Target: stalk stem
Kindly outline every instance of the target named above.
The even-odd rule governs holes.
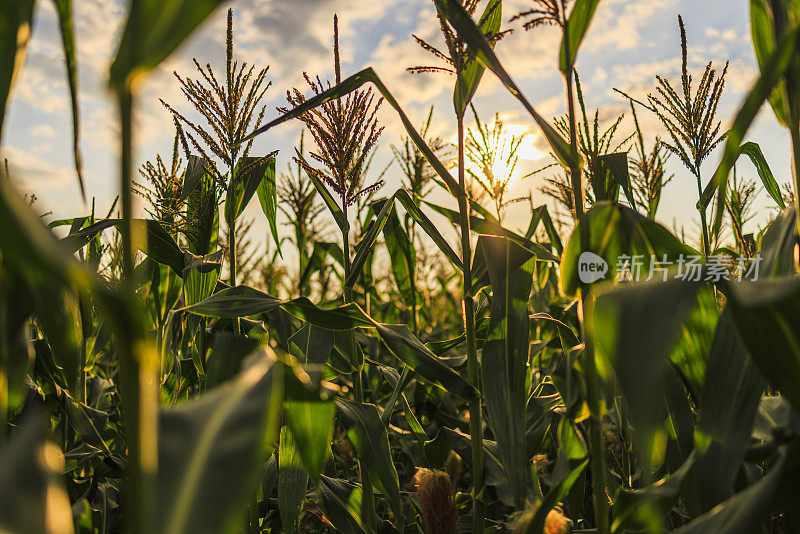
[[[573,72],[571,69],[565,75],[569,118],[570,124],[570,140],[571,152],[575,157],[570,165],[570,174],[573,194],[574,210],[574,217],[577,222],[584,213],[583,198],[583,188],[580,163],[577,159],[577,130],[573,89]]]
[[[468,381],[480,392],[480,371],[478,362],[474,320],[474,296],[472,290],[471,267],[470,218],[469,198],[465,195],[458,199],[460,215],[463,275],[463,316],[467,348]],[[481,496],[484,483],[482,433],[482,410],[480,398],[476,398],[469,405],[472,463],[473,533],[482,534],[484,530],[484,506]],[[466,192],[466,185],[464,165],[464,129],[463,114],[459,113],[457,117],[458,131],[458,180],[462,190]]]
[[[792,146],[792,170],[795,184],[795,208],[797,213],[800,214],[800,130],[800,120],[793,120],[793,127],[790,127]],[[800,215],[796,216],[797,222],[797,231],[800,236]]]
[[[698,208],[701,220],[703,247],[703,255],[707,257],[710,252],[710,235],[708,227],[706,211],[707,207],[700,204]],[[695,172],[694,172],[697,182],[698,192],[700,200],[702,201],[703,188],[702,181],[699,170],[699,162],[695,162]]]
[[[589,448],[593,487],[593,501],[595,513],[595,523],[598,534],[609,534],[609,507],[606,492],[605,470],[602,437],[602,417],[596,365],[593,349],[584,327],[584,311],[587,302],[591,297],[588,287],[582,293],[579,311],[580,324],[583,331],[584,348],[583,352],[587,387],[587,400],[590,408],[589,427]],[[570,126],[570,140],[571,152],[575,157],[570,163],[570,168],[576,221],[580,220],[584,213],[583,198],[583,186],[581,172],[581,163],[578,159],[577,130],[573,90],[573,71],[571,67],[565,75]],[[582,243],[588,242],[587,228],[580,229]],[[565,32],[569,31],[565,25]]]
[[[154,531],[152,521],[155,510],[155,482],[157,470],[157,429],[158,391],[157,368],[153,365],[155,358],[138,334],[131,335],[120,325],[116,325],[119,338],[120,387],[125,415],[126,440],[128,445],[128,470],[129,490],[125,513],[131,534],[142,534]],[[122,269],[123,289],[130,301],[135,301],[134,258],[132,227],[132,177],[133,97],[129,87],[119,88],[117,95],[121,122],[121,144],[120,191],[122,211]],[[138,331],[138,324],[132,327]]]
[[[373,490],[368,470],[363,460],[359,458],[359,471],[361,476],[363,500],[362,510],[366,523],[373,531],[377,529],[377,518]],[[354,391],[355,402],[364,403],[364,397],[361,370],[363,363],[357,356],[357,349],[355,337],[355,331],[350,331],[349,335],[350,355],[355,370],[351,375]],[[349,228],[342,229],[344,265],[344,280],[349,279],[351,271]],[[349,303],[353,301],[353,291],[351,287],[344,286],[344,302]],[[347,221],[347,199],[343,198],[343,212],[345,221]]]

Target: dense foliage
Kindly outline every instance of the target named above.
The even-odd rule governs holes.
[[[261,100],[270,88],[267,70],[236,61],[231,14],[224,71],[197,61],[195,78],[175,74],[187,102],[164,102],[176,127],[170,159],[160,156],[141,167],[136,182],[131,153],[137,80],[166,58],[221,3],[214,0],[134,0],[108,80],[121,114],[119,215],[95,213],[47,223],[35,212],[34,198],[19,196],[7,169],[0,180],[0,532],[623,532],[725,533],[800,531],[800,278],[798,278],[797,183],[781,191],[757,143],[743,142],[747,130],[764,101],[791,133],[794,177],[800,177],[800,8],[793,1],[750,0],[754,43],[761,73],[726,134],[716,112],[728,67],[718,72],[710,64],[696,85],[688,71],[684,21],[679,21],[683,58],[680,85],[658,77],[650,97],[630,100],[633,135],[616,132],[625,117],[603,129],[588,110],[574,64],[599,0],[533,0],[531,9],[514,17],[502,13],[502,0],[434,0],[445,46],[416,41],[443,66],[410,66],[410,71],[454,75],[454,147],[430,134],[430,113],[419,131],[371,67],[343,79],[334,21],[334,81],[306,74],[307,88],[288,88],[286,108],[271,123]],[[501,118],[483,122],[470,102],[484,74],[495,75],[530,115],[546,140],[554,162],[542,190],[554,200],[558,216],[527,198],[508,198],[520,139],[504,135]],[[564,75],[567,113],[550,123],[527,101],[493,50],[508,30],[502,24],[521,20],[520,30],[561,29],[559,71]],[[698,181],[699,249],[655,221],[663,188],[671,179],[664,162],[674,155]],[[22,68],[35,0],[0,0],[0,127],[15,77]],[[390,108],[400,119],[408,136],[391,146],[403,187],[390,192],[371,162],[378,143],[385,142],[377,110]],[[252,156],[254,138],[296,118],[309,135],[302,137],[286,174],[277,170],[275,153]],[[70,0],[56,0],[75,122],[75,169],[82,176],[77,134],[79,116]],[[747,232],[756,187],[763,187],[775,203],[776,216],[759,232]],[[251,221],[243,214],[256,197],[268,224],[271,253],[256,255]],[[511,203],[530,201],[530,221],[524,232],[503,226],[504,209]],[[664,140],[646,140],[638,123],[643,113],[654,113],[664,127]],[[725,153],[712,179],[701,175],[700,164],[718,143]],[[733,169],[741,154],[756,164],[760,185],[742,178]],[[457,210],[430,201],[437,188],[452,194]],[[146,201],[148,218],[133,218],[133,194]],[[449,221],[460,238],[457,245],[436,221]],[[475,116],[476,130],[465,130],[465,115]]]

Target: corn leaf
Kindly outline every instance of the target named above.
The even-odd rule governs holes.
[[[762,280],[732,284],[729,299],[733,319],[742,338],[758,368],[774,387],[778,389],[796,410],[800,410],[800,326],[800,279],[786,277],[772,280]]]
[[[770,508],[770,503],[780,483],[786,461],[785,449],[766,475],[755,483],[740,491],[717,507],[672,532],[676,534],[705,534],[711,532],[724,532],[728,534],[748,534],[757,528],[758,521],[767,515]]]
[[[284,412],[284,421],[299,452],[301,464],[307,474],[316,482],[331,452],[330,444],[333,437],[335,405],[333,401],[322,397],[320,381],[312,378],[299,366],[292,366],[292,373],[286,372]]]
[[[230,188],[225,202],[225,211],[226,221],[234,221],[239,218],[264,180],[270,180],[275,181],[275,157],[272,155],[265,158],[249,157],[240,159],[234,172],[235,176],[233,183],[234,187]]]
[[[695,456],[691,455],[679,469],[653,484],[640,489],[623,489],[619,494],[613,505],[611,529],[612,534],[634,531],[657,531],[661,530],[664,518],[669,512],[679,497],[683,486],[687,477],[693,468]]]
[[[405,189],[401,189],[396,192],[395,197],[397,201],[399,201],[406,211],[412,218],[426,233],[434,242],[442,253],[447,257],[456,268],[461,269],[462,267],[461,259],[450,246],[438,230],[435,225],[425,214]]]
[[[0,141],[2,141],[3,126],[6,110],[14,83],[25,61],[27,44],[32,31],[33,15],[36,0],[3,0],[2,5],[2,17],[0,17],[0,98]]]
[[[560,71],[565,75],[571,72],[574,67],[579,48],[587,32],[595,12],[601,0],[576,0],[567,21],[567,32],[563,37],[560,50],[559,65]]]
[[[164,60],[219,6],[225,2],[221,0],[136,0],[130,2],[130,8],[118,49],[110,69],[110,80],[112,85],[119,90],[125,88],[129,91],[134,79],[139,75],[146,73]]]
[[[640,461],[646,467],[659,459],[659,445],[666,437],[663,425],[669,415],[663,392],[668,388],[667,377],[671,350],[678,340],[681,327],[695,303],[700,283],[674,279],[667,282],[658,281],[623,286],[599,295],[586,312],[587,334],[592,338],[597,366],[602,378],[610,383],[616,380],[627,403],[629,418],[636,432]],[[664,302],[670,302],[669,308],[664,307]]]
[[[762,259],[759,269],[761,276],[770,277],[793,275],[795,271],[794,251],[798,238],[796,230],[797,226],[796,212],[793,207],[785,210],[776,217],[766,230],[761,239],[761,247],[759,253]]]
[[[256,466],[265,461],[268,456],[265,447],[276,439],[283,394],[281,366],[272,364],[266,357],[245,371],[234,381],[221,385],[197,399],[163,411],[159,418],[159,455],[157,517],[160,532],[172,534],[195,533],[215,533],[228,531],[242,515],[248,498],[255,490],[258,479]]]
[[[67,79],[70,93],[73,127],[73,134],[72,141],[74,162],[82,198],[86,201],[85,187],[82,169],[82,158],[79,143],[80,122],[79,117],[78,76],[76,59],[77,55],[74,36],[72,10],[72,0],[54,0],[58,17],[67,74]]]
[[[325,242],[319,241],[314,243],[313,251],[305,268],[299,279],[298,288],[304,288],[311,275],[323,268],[326,258],[329,256],[339,264],[343,266],[344,258],[340,245],[334,242]]]
[[[717,202],[714,219],[714,227],[718,228],[724,215],[728,176],[739,155],[743,139],[764,101],[768,99],[796,56],[800,34],[800,27],[796,27],[787,32],[781,39],[775,51],[766,59],[757,80],[745,98],[727,135],[722,159],[715,172],[712,180],[717,191]]]
[[[200,184],[207,171],[204,159],[200,156],[196,155],[189,155],[186,168],[184,172],[184,178],[179,199],[179,203],[187,200],[191,194]]]
[[[779,4],[765,0],[750,0],[750,19],[752,40],[759,67],[762,72],[767,68],[770,59],[777,48],[778,39],[776,35],[772,13],[773,8],[783,9]],[[789,127],[789,110],[787,88],[785,82],[779,82],[769,95],[768,99],[778,122],[785,127]],[[778,18],[784,18],[785,13],[779,13]]]
[[[602,259],[607,270],[601,280],[614,281],[620,273],[621,266],[619,259],[625,256],[637,256],[640,262],[640,277],[645,280],[651,272],[653,258],[663,262],[664,256],[669,261],[676,261],[681,254],[688,256],[700,256],[697,252],[681,242],[663,226],[645,217],[624,205],[601,202],[594,205],[577,224],[562,254],[560,283],[564,293],[571,296],[576,295],[579,289],[588,286],[580,278],[580,268],[586,268],[586,262],[579,259],[585,253],[590,253]],[[657,272],[653,276],[660,276]]]
[[[287,426],[283,426],[280,433],[278,480],[278,507],[284,531],[288,534],[297,534],[299,530],[299,521],[302,503],[305,498],[309,475],[303,468],[301,459],[300,450]]]
[[[244,317],[259,314],[280,308],[292,315],[321,328],[339,331],[362,327],[375,328],[384,344],[392,355],[407,365],[416,373],[430,383],[447,391],[468,400],[475,397],[477,392],[473,386],[439,358],[410,332],[406,325],[381,324],[370,317],[356,304],[352,303],[332,309],[319,308],[303,297],[290,300],[281,300],[246,286],[239,286],[220,291],[200,303],[177,310],[212,317]]]
[[[73,522],[69,497],[63,485],[61,472],[64,467],[64,457],[58,446],[46,439],[43,421],[36,417],[30,417],[5,446],[0,457],[0,506],[4,512],[0,516],[0,531],[12,532],[73,533]]]
[[[395,194],[387,200],[383,202],[375,218],[370,224],[365,234],[361,239],[356,248],[356,252],[351,265],[351,270],[349,276],[345,281],[345,287],[352,287],[361,276],[365,265],[368,259],[372,256],[378,236],[385,226],[390,215],[394,209],[394,204]]]
[[[184,299],[186,305],[192,305],[209,298],[212,294],[220,275],[223,251],[219,251],[210,255],[202,256],[197,256],[185,251],[185,267],[182,273],[184,288]]]
[[[520,509],[524,507],[528,488],[531,484],[525,427],[525,410],[527,398],[526,382],[530,327],[528,303],[532,287],[535,258],[533,254],[506,238],[481,235],[482,247],[492,286],[492,311],[489,332],[483,347],[481,367],[484,399],[493,432],[498,442],[502,462],[510,483],[516,507]]]
[[[321,475],[317,491],[321,506],[326,516],[337,530],[343,534],[364,534],[361,509],[363,498],[363,493],[360,486],[341,479],[331,478]]]
[[[393,276],[402,300],[408,307],[415,306],[417,301],[416,286],[413,279],[416,265],[416,251],[397,214],[393,208],[383,229],[384,240],[390,259],[390,263]]]
[[[404,516],[399,488],[399,479],[392,459],[387,432],[381,421],[375,405],[358,403],[339,398],[336,403],[342,421],[347,429],[348,437],[359,454],[359,457],[368,470],[375,485],[388,500],[393,513],[398,530],[402,530],[404,524]]]
[[[459,75],[456,81],[453,98],[456,114],[462,117],[467,106],[472,99],[476,91],[486,67],[478,61],[472,58],[467,63],[464,69]],[[500,30],[502,19],[502,0],[490,0],[487,4],[483,14],[480,19],[480,31],[485,35],[492,35],[496,33]]]
[[[690,514],[697,515],[707,512],[731,496],[734,491],[738,468],[732,468],[741,464],[751,440],[751,432],[761,396],[767,384],[749,356],[748,351],[737,333],[729,311],[723,311],[718,323],[708,360],[703,389],[699,398],[699,419],[695,434],[695,441],[698,454],[688,487],[685,493]]]
[[[258,198],[263,212],[266,216],[273,239],[279,253],[282,257],[280,242],[277,226],[277,185],[275,167],[275,158],[273,157],[270,162],[257,189]]]

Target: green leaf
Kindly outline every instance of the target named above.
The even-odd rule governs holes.
[[[189,155],[182,185],[179,201],[181,203],[187,200],[200,184],[207,172],[204,158],[197,155]]]
[[[516,508],[523,509],[527,495],[527,489],[531,484],[526,435],[527,368],[530,328],[528,301],[532,287],[535,256],[508,239],[484,235],[480,238],[492,286],[492,310],[488,336],[483,347],[481,368],[484,400],[486,404],[488,418],[499,447],[503,465],[510,483]]]
[[[455,110],[457,115],[463,116],[467,106],[472,99],[479,84],[486,67],[472,57],[467,63],[464,69],[457,78],[453,98]],[[485,35],[492,35],[499,32],[502,20],[502,0],[490,0],[487,5],[479,21],[480,31]]]
[[[325,103],[338,99],[368,83],[372,83],[378,90],[386,102],[395,109],[411,139],[440,177],[444,180],[452,194],[457,198],[464,197],[465,193],[456,181],[419,134],[409,120],[397,101],[372,68],[367,68],[361,71],[322,93],[306,100],[303,104],[294,108],[278,118],[263,126],[241,141],[242,143],[284,122],[297,117]],[[331,206],[320,188],[324,188],[321,182],[313,176],[309,175],[330,209]]]
[[[35,0],[22,0],[10,1],[3,1],[3,14],[0,18],[0,58],[0,141],[2,140],[3,126],[6,110],[14,83],[25,62],[27,44],[32,31]]]
[[[778,18],[785,18],[786,13],[777,3],[764,0],[750,0],[750,17],[752,40],[759,67],[762,72],[768,67],[769,61],[776,49],[778,40],[776,36],[772,11],[776,7],[784,12],[778,14]],[[789,127],[789,110],[787,89],[785,83],[780,82],[770,94],[768,98],[772,108],[779,123],[786,127]]]
[[[785,450],[766,475],[758,481],[752,484],[718,506],[680,528],[673,530],[674,534],[707,534],[712,532],[730,534],[749,534],[755,530],[760,519],[768,514],[773,497],[780,483],[786,458]]]
[[[724,214],[724,210],[728,176],[739,155],[741,145],[745,135],[756,116],[763,102],[772,94],[773,90],[780,81],[796,56],[800,34],[800,27],[794,27],[783,36],[775,51],[767,58],[762,67],[760,75],[743,102],[727,135],[722,159],[717,168],[712,179],[717,189],[717,203],[715,214],[714,226],[718,228]]]
[[[595,196],[597,201],[608,200],[614,202],[618,200],[620,187],[621,187],[631,207],[635,208],[636,204],[631,187],[627,152],[622,152],[602,155],[598,157],[599,171],[597,176],[601,178],[602,182],[593,184]]]
[[[576,0],[567,21],[567,31],[562,40],[559,61],[559,69],[565,75],[571,72],[574,67],[578,50],[587,32],[595,12],[601,0]]]
[[[750,441],[751,433],[761,396],[767,384],[755,366],[737,333],[729,312],[724,311],[719,320],[708,359],[708,365],[703,388],[699,398],[699,418],[695,434],[695,445],[698,455],[686,494],[689,512],[696,515],[707,512],[733,494],[739,469]]]
[[[131,87],[136,77],[149,71],[169,56],[223,1],[219,0],[139,0],[130,3],[130,9],[117,52],[110,69],[110,79],[112,86],[118,90]]]
[[[332,401],[322,401],[317,393],[316,399],[286,400],[284,406],[285,422],[290,431],[299,450],[302,464],[309,475],[315,480],[323,471],[325,464],[331,452],[330,444],[333,437],[335,405]]]
[[[239,286],[231,288],[227,288],[196,304],[177,310],[186,311],[199,315],[211,317],[245,317],[254,315],[274,309],[280,305],[280,300],[248,286]]]
[[[182,274],[184,286],[184,297],[186,306],[196,304],[210,297],[215,289],[221,270],[223,251],[218,251],[205,256],[197,256],[187,252],[184,253],[185,259],[185,267]]]
[[[547,206],[544,204],[533,209],[531,214],[531,218],[528,229],[525,235],[526,239],[531,240],[535,237],[540,221],[544,226],[546,234],[557,254],[563,253],[563,244],[550,215]]]
[[[471,400],[478,395],[477,390],[455,371],[440,359],[417,338],[410,331],[406,325],[381,324],[374,321],[373,325],[377,329],[379,336],[392,355],[410,367],[420,378],[466,400]]]
[[[564,293],[569,296],[575,296],[580,289],[588,286],[580,280],[580,268],[586,268],[586,262],[580,260],[581,254],[590,253],[600,257],[607,265],[607,270],[601,280],[608,281],[615,280],[619,274],[620,258],[638,256],[642,263],[640,277],[645,280],[651,272],[656,279],[663,276],[651,270],[653,257],[659,261],[677,261],[680,255],[691,256],[700,256],[697,252],[685,245],[664,227],[621,204],[611,204],[603,202],[595,204],[581,219],[576,226],[562,254],[560,283]]]
[[[229,532],[238,528],[247,500],[255,491],[258,480],[258,466],[266,460],[268,452],[265,448],[275,440],[282,403],[283,387],[280,365],[274,365],[266,357],[246,370],[236,379],[212,390],[193,401],[162,411],[159,420],[159,439],[157,521],[161,532],[172,534]]]
[[[773,280],[761,280],[730,285],[729,303],[736,326],[756,365],[773,387],[777,388],[796,410],[800,409],[800,280],[792,276]]]
[[[759,252],[763,261],[759,267],[760,275],[767,278],[794,274],[794,251],[798,240],[796,213],[793,207],[785,210],[777,216],[764,233],[761,240],[761,248]]]
[[[300,277],[298,284],[298,288],[303,288],[312,274],[322,269],[328,256],[341,265],[343,265],[344,259],[343,253],[338,243],[317,241],[315,242],[311,256],[303,272]]]
[[[739,147],[739,151],[736,160],[743,155],[747,155],[755,167],[758,174],[766,190],[776,203],[783,210],[786,206],[781,193],[780,189],[758,144],[754,142],[746,142]],[[706,208],[711,201],[717,188],[717,183],[712,179],[704,190],[701,198],[698,202],[698,207]]]
[[[300,450],[288,428],[284,426],[280,433],[279,456],[278,497],[278,506],[282,525],[286,534],[297,534],[299,530],[299,519],[304,498],[305,498],[309,475],[304,469],[301,461]]]
[[[534,109],[502,66],[494,52],[491,45],[463,7],[457,0],[434,0],[436,6],[457,33],[460,39],[464,40],[479,62],[494,73],[506,88],[526,109],[540,128],[557,159],[568,168],[580,162],[580,155],[572,152],[571,147],[545,119]]]
[[[82,158],[79,143],[80,128],[79,111],[78,70],[76,60],[77,55],[74,36],[72,10],[72,0],[53,0],[57,11],[67,74],[67,78],[70,94],[72,117],[72,126],[73,134],[72,138],[74,163],[82,197],[86,201],[85,186],[82,169]]]
[[[361,487],[345,480],[327,477],[322,474],[317,491],[322,509],[337,531],[343,534],[364,534],[361,510],[363,495]]]
[[[206,255],[215,250],[217,246],[219,231],[219,215],[216,180],[209,172],[204,172],[198,177],[199,183],[187,193],[188,197],[186,208],[186,216],[188,220],[193,221],[191,232],[187,236],[187,244],[190,252],[199,255]],[[184,187],[192,187],[188,179],[189,168],[187,172],[187,179],[184,183]],[[196,162],[197,166],[201,162]]]
[[[677,471],[649,486],[639,489],[624,489],[620,493],[613,504],[611,530],[612,534],[636,531],[658,532],[662,530],[664,518],[669,512],[679,497],[684,483],[694,464],[695,455],[692,455]]]
[[[740,153],[748,156],[755,167],[760,178],[765,188],[769,194],[775,201],[779,208],[783,209],[786,207],[779,187],[768,165],[759,145],[754,142],[746,142],[740,148]]]
[[[4,446],[0,459],[0,508],[3,512],[0,516],[0,530],[4,532],[25,533],[71,533],[73,526],[72,512],[69,497],[62,483],[62,472],[65,466],[64,456],[58,446],[46,439],[43,422],[37,417],[29,417]]]
[[[348,437],[359,454],[359,458],[367,468],[375,485],[388,501],[395,517],[395,522],[398,530],[402,530],[404,524],[404,516],[400,494],[398,476],[392,459],[387,432],[381,421],[375,405],[358,403],[338,398],[336,404],[347,431]]]
[[[389,255],[391,268],[394,279],[403,302],[409,307],[416,306],[417,298],[414,276],[416,264],[416,251],[397,214],[396,210],[392,209],[383,230],[384,240]]]
[[[184,254],[173,238],[158,221],[147,219],[132,219],[134,242],[134,246],[156,262],[169,266],[177,273],[181,275],[185,267]],[[77,251],[102,231],[111,227],[120,228],[122,224],[122,219],[104,219],[79,231],[73,233],[61,240],[73,251]]]
[[[210,352],[205,363],[206,369],[206,388],[212,388],[237,376],[242,370],[243,364],[248,356],[252,355],[259,347],[260,343],[255,339],[240,336],[228,331],[217,331],[214,335]]]
[[[263,157],[246,157],[240,159],[234,172],[233,189],[229,188],[225,203],[225,217],[228,222],[237,220],[243,212],[264,181],[275,180],[275,155]],[[230,197],[233,192],[233,198]]]
[[[370,224],[365,234],[361,239],[356,248],[356,252],[351,265],[351,270],[349,276],[345,281],[345,287],[352,287],[361,276],[365,264],[372,253],[379,234],[382,230],[386,223],[390,214],[394,209],[394,194],[389,199],[385,200],[375,218]]]
[[[257,193],[262,210],[266,217],[270,228],[273,240],[282,258],[280,242],[277,226],[277,188],[275,166],[276,158],[272,157],[268,166],[267,170],[257,188]]]
[[[418,375],[430,383],[467,400],[474,398],[477,393],[474,387],[440,359],[417,338],[411,333],[406,325],[382,324],[370,317],[356,304],[352,303],[332,309],[319,308],[304,297],[291,300],[281,300],[246,286],[239,286],[218,292],[203,302],[177,310],[212,317],[244,317],[269,311],[279,307],[288,313],[319,327],[331,330],[350,330],[361,327],[375,327],[384,344],[392,355],[407,365]]]
[[[544,528],[547,515],[553,508],[557,504],[566,498],[570,490],[581,475],[590,461],[586,459],[573,468],[567,475],[551,488],[545,496],[540,506],[537,510],[534,516],[527,525],[525,529],[525,534],[537,534],[545,531]]]
[[[399,189],[395,195],[396,200],[400,202],[408,214],[426,233],[431,238],[441,251],[458,270],[462,269],[462,265],[461,260],[457,253],[453,250],[438,230],[433,222],[425,215],[417,204],[405,189]]]
[[[334,332],[330,330],[306,323],[296,332],[289,339],[290,351],[296,346],[300,354],[294,354],[302,363],[324,364],[328,362],[334,342]]]
[[[536,255],[539,259],[557,262],[561,260],[544,247],[528,239],[502,227],[499,223],[473,215],[470,215],[470,226],[472,230],[478,233],[486,234],[504,237],[508,238],[527,249]],[[454,224],[460,225],[460,217],[459,212],[425,201],[426,204],[445,217]]]
[[[663,424],[670,414],[663,393],[667,386],[667,375],[669,368],[669,356],[678,339],[682,324],[696,302],[696,295],[701,283],[674,279],[667,282],[660,281],[621,286],[598,296],[586,311],[586,331],[593,341],[598,369],[602,378],[611,383],[616,380],[627,403],[630,421],[635,429],[642,464],[646,466],[652,465],[661,458],[666,437]]]

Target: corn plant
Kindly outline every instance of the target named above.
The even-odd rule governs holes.
[[[660,202],[662,190],[673,179],[675,175],[668,175],[665,166],[670,154],[665,153],[660,138],[656,137],[655,141],[650,151],[646,151],[644,138],[633,101],[631,101],[631,111],[635,127],[635,139],[634,146],[637,154],[631,161],[632,168],[631,182],[636,198],[637,207],[646,213],[648,217],[655,219]]]
[[[502,223],[503,212],[509,205],[523,201],[525,197],[506,198],[509,183],[515,172],[519,159],[517,153],[523,140],[522,136],[511,135],[507,140],[502,121],[497,113],[490,129],[488,124],[482,123],[474,107],[470,104],[471,110],[475,119],[475,131],[467,130],[466,146],[467,157],[480,173],[467,169],[472,178],[486,193],[494,204],[495,212],[497,220]],[[497,170],[503,173],[499,177]]]
[[[706,208],[702,203],[705,187],[701,174],[701,165],[715,147],[721,143],[724,136],[720,132],[721,124],[716,118],[719,101],[723,93],[728,67],[727,61],[721,73],[714,69],[711,62],[708,63],[696,88],[692,86],[693,79],[688,70],[688,52],[686,32],[683,20],[679,15],[678,20],[681,42],[681,78],[680,87],[676,90],[667,79],[657,76],[656,94],[648,94],[646,107],[657,116],[667,132],[671,142],[662,141],[663,146],[678,158],[696,179],[698,194],[701,203],[698,207],[701,219],[703,254],[710,254],[711,234],[708,226]]]
[[[295,118],[312,134],[314,147],[299,147],[280,189],[272,166],[247,178],[234,198],[229,191],[235,172],[195,128],[180,119],[171,162],[157,157],[141,168],[142,184],[132,184],[131,127],[136,108],[135,79],[163,60],[217,4],[174,0],[133,3],[110,77],[122,114],[121,217],[92,207],[72,218],[49,221],[35,212],[39,203],[14,191],[15,176],[0,176],[0,494],[0,530],[12,532],[424,532],[430,534],[485,530],[519,532],[796,532],[800,373],[796,355],[800,294],[796,263],[797,221],[756,142],[741,142],[757,108],[769,98],[779,112],[790,109],[791,75],[800,35],[791,6],[753,2],[753,24],[762,71],[726,137],[724,158],[700,198],[706,208],[716,192],[734,231],[705,261],[685,262],[699,253],[656,220],[667,148],[651,138],[649,152],[636,115],[632,180],[626,158],[583,110],[552,128],[519,90],[493,50],[500,3],[490,1],[485,20],[456,0],[435,0],[443,35],[465,59],[453,99],[462,117],[485,68],[492,71],[531,115],[563,170],[556,175],[563,198],[594,201],[564,224],[565,244],[545,206],[531,205],[527,231],[518,233],[466,194],[468,136],[464,133],[456,180],[442,162],[442,142],[429,134],[430,112],[420,133],[371,67],[342,80],[334,23],[334,84],[309,76],[308,95],[297,89],[277,118],[236,138],[231,148],[244,151],[256,136]],[[578,109],[586,110],[574,67],[578,49],[598,2],[536,2],[528,17],[551,17],[564,33],[559,70],[577,86]],[[402,122],[408,136],[394,149],[405,186],[381,199],[378,186],[385,175],[367,172],[383,133],[374,116],[379,94]],[[756,181],[727,176],[739,157],[746,155],[780,213],[762,231],[749,233]],[[24,47],[16,4],[0,22],[0,44],[15,53],[0,56],[3,69],[12,72]],[[258,246],[243,211],[256,194],[276,248]],[[298,249],[300,286],[315,272],[323,289],[298,293],[280,250],[287,237]],[[342,232],[342,246],[318,235],[316,197],[322,200]],[[461,229],[462,255],[457,254],[427,214],[435,213]],[[606,278],[587,281],[581,269],[587,251],[607,263]],[[426,195],[438,182],[460,202],[458,211],[436,204]],[[133,218],[130,196],[137,191],[150,201],[146,218]],[[223,253],[234,251],[234,284],[221,280]],[[578,167],[591,186],[588,196],[572,185]],[[498,148],[492,127],[483,126],[486,153]],[[288,236],[278,235],[277,211],[288,217]]]

